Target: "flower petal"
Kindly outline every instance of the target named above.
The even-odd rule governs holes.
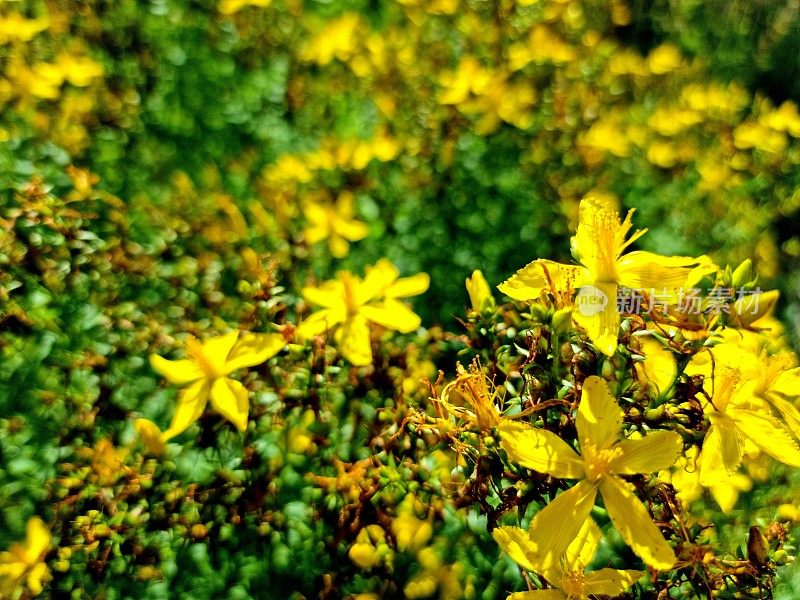
[[[516,592],[509,595],[506,600],[568,600],[568,596],[558,589],[547,589],[545,590],[535,590],[520,592]]]
[[[333,230],[342,237],[350,241],[357,241],[363,239],[369,233],[369,229],[367,225],[361,221],[353,220],[337,219],[333,224]]]
[[[262,363],[278,353],[286,346],[286,340],[282,335],[274,333],[243,333],[229,354],[225,367],[224,373],[227,374],[241,368],[253,366]]]
[[[202,350],[203,354],[211,364],[220,367],[224,365],[239,336],[240,331],[236,330],[226,334],[207,339],[202,342]]]
[[[159,456],[164,454],[165,446],[161,431],[155,423],[147,419],[140,418],[135,420],[134,427],[142,442],[149,452],[154,455]]]
[[[515,592],[507,596],[507,600],[568,600],[568,596],[558,589],[547,589],[545,590],[535,590],[520,592]]]
[[[295,333],[298,340],[303,341],[322,334],[345,320],[346,316],[346,312],[343,305],[341,308],[337,307],[336,308],[324,309],[312,314],[306,319],[296,328]]]
[[[591,446],[598,450],[610,447],[619,437],[622,424],[622,412],[616,399],[612,396],[605,380],[597,376],[590,376],[583,383],[580,401],[576,418],[576,426],[581,449]]]
[[[573,487],[559,495],[535,515],[529,529],[530,538],[535,545],[536,557],[535,562],[545,571],[557,566],[568,548],[580,531],[594,506],[597,490],[597,484],[582,480]]]
[[[362,315],[357,315],[352,318],[346,320],[336,332],[334,338],[341,354],[345,358],[355,366],[366,366],[372,363],[372,353],[370,341],[370,330],[366,319]]]
[[[728,478],[738,467],[741,461],[744,450],[737,427],[731,418],[725,415],[713,415],[711,419],[711,425],[703,441],[701,450],[698,460],[700,468],[700,481],[702,485],[707,486],[713,485]]]
[[[177,385],[184,385],[200,379],[204,376],[203,372],[197,363],[191,360],[186,359],[178,360],[168,360],[154,354],[149,357],[150,363],[154,370],[164,377],[171,383]]]
[[[332,280],[318,287],[306,287],[302,289],[302,294],[305,300],[312,304],[328,308],[340,306],[344,307],[344,287],[340,280]]]
[[[613,283],[601,283],[597,282],[590,285],[584,285],[576,298],[577,306],[572,313],[574,321],[583,328],[591,341],[598,350],[608,356],[613,356],[617,349],[620,320],[620,316],[617,310],[617,285]],[[597,304],[581,304],[581,298],[598,298],[605,301],[605,305],[599,310]]]
[[[398,279],[399,272],[395,265],[385,258],[379,260],[375,265],[367,268],[365,276],[356,289],[355,300],[357,304],[365,304],[371,300],[383,298],[386,290]]]
[[[610,463],[610,468],[613,473],[629,475],[636,474],[647,474],[662,470],[668,469],[677,461],[683,449],[682,437],[673,431],[660,430],[651,432],[641,438],[624,440],[615,445],[622,453]]]
[[[651,252],[635,251],[621,256],[616,262],[617,274],[617,282],[622,286],[637,290],[647,290],[654,289],[660,291],[664,289],[670,290],[683,287],[690,273],[696,268],[710,262],[709,257],[702,256],[697,258],[677,256],[662,256]]]
[[[583,569],[593,561],[598,546],[602,538],[602,534],[598,526],[590,516],[583,524],[575,539],[571,542],[566,551],[564,558],[564,566],[566,570],[574,570]]]
[[[546,473],[555,477],[570,479],[579,479],[585,477],[584,463],[580,456],[563,440],[552,432],[522,423],[506,420],[499,425],[499,431],[501,439],[501,446],[506,452],[510,461],[541,473]]]
[[[195,382],[189,386],[181,390],[176,404],[171,423],[168,429],[163,432],[162,439],[166,441],[178,435],[185,430],[197,420],[203,412],[206,406],[211,386],[209,380],[204,378]]]
[[[45,552],[49,549],[51,542],[51,533],[41,518],[37,517],[31,517],[26,524],[26,537],[24,547],[24,554],[28,563],[31,564],[38,561]]]
[[[597,571],[585,574],[583,591],[587,595],[596,595],[616,597],[622,594],[634,583],[646,574],[642,571],[628,570],[620,570],[608,568],[604,568]]]
[[[548,291],[553,294],[573,289],[580,285],[586,271],[584,267],[573,265],[568,265],[546,260],[539,259],[532,262],[520,269],[510,278],[498,286],[499,290],[514,300],[523,301],[536,300],[540,298],[542,291]]]
[[[651,567],[662,570],[670,569],[676,561],[674,552],[652,520],[648,511],[635,494],[633,486],[614,475],[602,477],[600,484],[600,491],[610,519],[625,541],[642,560]]]
[[[247,390],[241,383],[232,379],[224,377],[220,377],[214,381],[210,394],[212,406],[224,417],[233,424],[242,432],[246,430],[249,405]]]
[[[359,314],[371,321],[389,329],[407,333],[414,331],[420,327],[421,323],[420,317],[413,312],[410,308],[400,301],[391,299],[387,299],[382,304],[374,304],[363,306],[359,309]]]
[[[385,294],[387,298],[402,298],[419,295],[427,291],[430,284],[430,276],[426,273],[420,273],[412,276],[398,279],[387,288]]]
[[[43,590],[44,584],[43,580],[47,577],[49,570],[47,564],[43,562],[40,562],[33,566],[30,570],[27,576],[27,585],[33,595],[36,596],[40,594]]]
[[[646,336],[636,336],[635,341],[635,347],[638,353],[644,356],[644,360],[634,364],[638,376],[646,381],[648,385],[652,386],[657,394],[665,393],[674,383],[677,376],[677,365],[675,357],[671,350],[650,334]]]
[[[520,567],[527,571],[534,572],[539,572],[539,566],[535,564],[536,558],[536,546],[531,540],[528,532],[518,527],[505,526],[503,527],[497,527],[492,533],[495,540],[504,552],[508,554]]]
[[[731,407],[728,412],[741,434],[748,439],[766,454],[785,464],[796,467],[800,467],[800,451],[795,441],[781,423],[772,416],[758,412]]]

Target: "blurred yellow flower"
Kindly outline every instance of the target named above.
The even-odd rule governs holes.
[[[681,65],[682,57],[679,49],[672,44],[667,43],[654,48],[647,57],[647,66],[651,73],[658,75],[667,73],[676,69]]]
[[[168,360],[156,355],[150,355],[150,362],[153,368],[171,383],[185,387],[180,393],[170,426],[161,436],[163,442],[184,431],[201,416],[209,399],[214,408],[241,431],[246,429],[248,413],[248,394],[246,388],[239,382],[228,377],[230,373],[241,368],[257,365],[277,354],[287,343],[281,334],[240,334],[238,330],[225,335],[208,339],[202,343],[192,337],[187,341],[186,349],[190,359]],[[145,425],[146,436],[153,432]]]
[[[88,57],[63,52],[57,56],[54,65],[58,69],[65,80],[77,87],[86,87],[96,78],[102,77],[103,73],[102,65]]]
[[[156,456],[161,456],[165,450],[165,440],[161,431],[155,423],[147,419],[139,418],[134,421],[134,428],[142,442],[150,453]]]
[[[324,28],[311,38],[302,56],[305,60],[321,65],[328,65],[334,58],[344,61],[348,60],[353,54],[358,46],[357,31],[361,24],[361,18],[358,13],[353,12],[344,14],[326,24]]]
[[[593,560],[602,537],[600,530],[591,518],[587,518],[567,547],[564,553],[557,561],[545,566],[540,564],[535,542],[538,536],[538,530],[532,526],[528,531],[515,527],[499,527],[494,530],[493,536],[503,550],[524,570],[539,573],[553,586],[553,590],[512,593],[507,600],[535,600],[545,598],[549,600],[587,600],[595,596],[610,596],[615,597],[624,593],[632,584],[646,574],[641,571],[606,568],[587,573],[586,569]]]
[[[6,44],[13,41],[29,42],[34,36],[48,28],[50,21],[46,18],[27,19],[18,12],[14,11],[0,16],[0,45]]]
[[[355,366],[365,366],[372,362],[369,321],[387,328],[409,334],[420,326],[420,319],[399,299],[421,294],[429,287],[429,277],[425,273],[406,278],[398,278],[399,271],[388,260],[383,259],[374,266],[369,268],[363,280],[347,271],[339,271],[337,279],[326,282],[318,287],[303,288],[303,294],[307,301],[321,307],[320,311],[314,313],[297,328],[297,336],[306,339],[335,328],[334,339],[342,355]]]
[[[326,239],[332,256],[339,258],[345,257],[349,251],[349,241],[357,241],[364,238],[368,233],[368,228],[366,224],[354,219],[354,197],[351,191],[342,191],[334,205],[324,206],[318,203],[307,203],[304,207],[303,212],[309,223],[304,232],[307,243],[314,244]]]
[[[51,545],[51,535],[44,523],[39,517],[33,517],[28,520],[25,542],[12,544],[8,551],[0,552],[0,598],[13,598],[25,586],[35,597],[43,591],[44,580],[48,577],[49,571],[47,565],[43,559]]]
[[[425,507],[412,494],[408,494],[398,507],[397,515],[392,521],[392,532],[395,537],[397,548],[403,551],[416,551],[427,544],[433,533],[430,516],[424,520],[417,517],[417,512]]]
[[[262,7],[266,7],[271,4],[271,0],[220,0],[217,8],[220,13],[224,15],[229,15],[238,12],[243,8],[247,6]]]
[[[544,290],[551,289],[554,293],[584,286],[588,293],[576,298],[578,309],[572,311],[573,318],[585,331],[598,350],[609,356],[616,352],[620,315],[617,309],[617,287],[622,286],[637,290],[672,290],[682,287],[693,269],[709,262],[706,257],[665,257],[650,252],[638,251],[623,254],[624,250],[647,231],[638,229],[627,241],[626,236],[631,227],[632,209],[622,223],[611,199],[591,196],[580,201],[579,222],[576,234],[572,239],[573,254],[580,265],[566,265],[539,259],[527,265],[497,288],[515,300],[526,301],[538,299]],[[581,306],[580,302],[594,300],[597,306]]]
[[[538,534],[531,542],[530,550],[535,553],[538,569],[548,569],[557,563],[585,522],[594,505],[597,494],[601,494],[610,519],[628,545],[652,568],[669,569],[676,562],[673,551],[651,519],[647,509],[635,495],[635,488],[619,475],[647,474],[667,469],[675,463],[682,450],[682,442],[679,435],[671,431],[659,430],[637,439],[618,440],[622,423],[621,409],[609,391],[605,381],[595,375],[585,379],[576,418],[577,432],[582,454],[578,454],[564,441],[553,432],[510,421],[500,423],[501,446],[507,453],[510,461],[557,478],[581,480],[573,487],[562,493],[536,514],[530,527]]]

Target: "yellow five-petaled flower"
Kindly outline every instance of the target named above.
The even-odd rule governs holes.
[[[647,230],[638,230],[627,240],[633,210],[629,211],[624,221],[620,222],[618,213],[610,199],[603,197],[588,197],[580,202],[578,228],[572,240],[573,255],[580,264],[568,265],[542,259],[534,260],[497,288],[513,299],[523,301],[538,300],[545,289],[557,292],[582,289],[577,298],[578,305],[572,316],[600,351],[610,356],[616,351],[620,318],[617,308],[618,287],[622,286],[635,290],[655,291],[675,290],[684,285],[690,273],[698,267],[713,269],[713,264],[705,257],[665,257],[650,252],[638,251],[622,254],[626,248],[644,234]],[[581,306],[581,302],[593,303]]]
[[[592,561],[602,537],[600,530],[590,517],[584,522],[577,535],[569,544],[563,556],[557,561],[545,566],[540,565],[535,542],[540,532],[532,527],[529,532],[517,527],[498,527],[493,533],[495,539],[504,551],[525,570],[541,574],[554,589],[520,592],[509,595],[507,600],[589,600],[589,596],[618,596],[644,575],[642,571],[605,568],[586,573],[586,568]]]
[[[354,198],[352,192],[344,191],[339,195],[335,205],[325,206],[317,203],[309,202],[303,209],[304,214],[308,221],[308,225],[303,234],[310,245],[326,239],[332,256],[339,258],[345,257],[349,251],[349,241],[359,241],[368,235],[368,228],[366,224],[354,219]]]
[[[186,344],[188,358],[179,360],[168,360],[156,355],[150,355],[151,366],[171,383],[182,386],[169,428],[159,435],[156,425],[146,420],[138,420],[135,427],[149,448],[156,453],[163,448],[163,443],[184,431],[201,416],[209,399],[214,408],[241,431],[246,429],[248,414],[248,393],[242,383],[228,377],[231,373],[239,369],[259,364],[277,354],[287,343],[281,334],[241,334],[238,330],[225,335],[208,339],[204,343],[190,337]]]
[[[628,545],[649,565],[658,569],[669,569],[676,561],[673,551],[653,522],[646,508],[636,496],[633,486],[622,479],[621,475],[647,474],[669,468],[677,459],[683,447],[680,436],[672,431],[654,431],[641,438],[618,440],[622,423],[620,407],[610,393],[604,380],[596,376],[585,379],[576,418],[576,425],[581,454],[577,454],[568,444],[553,432],[510,421],[501,422],[498,428],[501,436],[501,447],[507,452],[509,460],[530,469],[558,478],[581,480],[575,486],[559,495],[534,517],[532,525],[539,533],[533,542],[541,568],[548,568],[560,558],[587,518],[599,491],[612,522]]]
[[[44,523],[39,517],[33,517],[28,521],[25,542],[12,544],[8,551],[0,552],[0,598],[12,598],[16,592],[25,584],[33,595],[39,595],[43,589],[43,582],[48,574],[48,568],[43,559],[51,544],[51,535]]]
[[[395,266],[386,259],[382,259],[374,266],[367,269],[366,275],[362,280],[348,271],[339,271],[337,279],[326,282],[318,287],[303,288],[303,294],[307,301],[322,307],[320,311],[314,313],[297,328],[298,338],[309,338],[335,328],[334,338],[342,355],[354,365],[364,366],[372,362],[369,321],[387,328],[406,333],[412,332],[420,326],[420,318],[399,299],[420,294],[427,290],[429,283],[429,275],[422,273],[408,278],[398,278],[399,273]]]

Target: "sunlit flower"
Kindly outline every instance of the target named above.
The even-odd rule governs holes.
[[[304,232],[307,243],[312,244],[327,239],[331,255],[337,258],[342,258],[348,254],[349,248],[349,241],[357,241],[364,238],[368,233],[368,228],[366,224],[355,219],[354,198],[352,192],[343,191],[339,196],[335,204],[331,206],[324,206],[318,203],[309,203],[305,205],[303,211],[309,223]]]
[[[583,298],[600,300],[601,309],[573,310],[573,319],[582,327],[599,350],[610,357],[616,350],[620,317],[616,303],[618,289],[621,285],[635,290],[676,289],[682,286],[691,272],[698,266],[709,262],[706,257],[665,257],[650,252],[636,251],[623,254],[624,250],[647,231],[639,229],[626,241],[631,225],[632,209],[622,223],[611,201],[604,197],[588,197],[581,201],[578,228],[572,240],[573,254],[579,265],[567,265],[540,259],[529,264],[497,288],[514,300],[537,300],[544,290],[560,291],[584,287],[591,293]]]
[[[710,424],[699,458],[701,485],[711,486],[729,477],[738,469],[745,451],[745,444],[750,443],[769,456],[791,466],[800,467],[800,451],[790,432],[800,435],[800,412],[787,398],[797,397],[800,369],[792,368],[795,359],[788,354],[771,357],[764,355],[757,357],[732,344],[721,344],[697,354],[687,366],[686,374],[704,376],[704,389],[710,398],[703,407]],[[777,411],[783,422],[772,416],[770,406]]]
[[[510,421],[500,423],[501,446],[507,453],[510,461],[530,469],[559,478],[581,480],[575,486],[561,494],[536,514],[530,527],[539,533],[531,543],[540,568],[549,568],[558,561],[589,515],[598,493],[602,496],[609,517],[628,545],[651,567],[668,570],[675,562],[674,553],[653,522],[646,508],[636,496],[634,487],[620,477],[621,475],[648,474],[669,468],[677,459],[682,449],[681,437],[672,431],[654,431],[641,438],[618,440],[622,423],[621,411],[603,379],[592,375],[585,380],[576,419],[576,424],[581,451],[580,456],[561,438],[549,431]]]
[[[595,596],[617,596],[624,593],[632,584],[646,574],[640,571],[605,568],[586,573],[586,569],[593,559],[602,537],[600,530],[592,519],[587,518],[562,556],[556,561],[544,567],[540,564],[535,541],[539,532],[532,525],[529,531],[514,527],[498,527],[493,533],[495,539],[504,551],[525,570],[542,574],[553,589],[513,593],[508,596],[508,600],[587,600]]]
[[[365,366],[372,362],[369,322],[406,334],[420,327],[420,318],[399,299],[420,294],[428,289],[429,279],[426,273],[406,278],[398,278],[398,271],[390,262],[384,259],[368,269],[364,280],[347,271],[339,271],[337,279],[329,281],[315,288],[309,287],[303,289],[303,294],[307,301],[323,308],[311,315],[297,329],[298,337],[306,339],[335,328],[334,339],[342,355],[354,365]]]
[[[238,330],[225,335],[208,339],[204,343],[190,337],[185,347],[190,358],[179,360],[168,360],[156,355],[151,355],[150,362],[154,369],[172,383],[179,386],[186,386],[180,393],[170,426],[161,436],[161,441],[166,441],[184,431],[201,416],[209,399],[214,408],[241,431],[246,429],[248,413],[248,394],[246,388],[239,382],[228,377],[232,372],[242,368],[257,365],[277,354],[287,343],[280,334],[240,334]],[[153,429],[140,423],[139,428],[144,430],[148,437]]]
[[[27,524],[26,538],[24,542],[12,544],[8,551],[0,552],[0,597],[11,598],[24,586],[35,596],[40,594],[43,590],[44,580],[48,577],[49,571],[47,565],[43,559],[51,545],[51,535],[44,523],[39,517],[32,517]]]
[[[247,6],[262,7],[266,7],[271,4],[271,0],[220,0],[217,8],[220,13],[226,15],[234,14]]]

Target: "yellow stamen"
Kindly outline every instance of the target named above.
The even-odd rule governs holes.
[[[206,376],[211,379],[215,379],[223,375],[214,363],[205,353],[202,344],[196,338],[189,338],[186,344],[186,348],[188,353],[197,364]]]
[[[593,482],[597,481],[604,476],[610,474],[610,465],[613,460],[621,456],[621,449],[616,446],[599,450],[593,445],[587,444],[586,448],[582,448],[582,452],[586,468],[587,480]]]

